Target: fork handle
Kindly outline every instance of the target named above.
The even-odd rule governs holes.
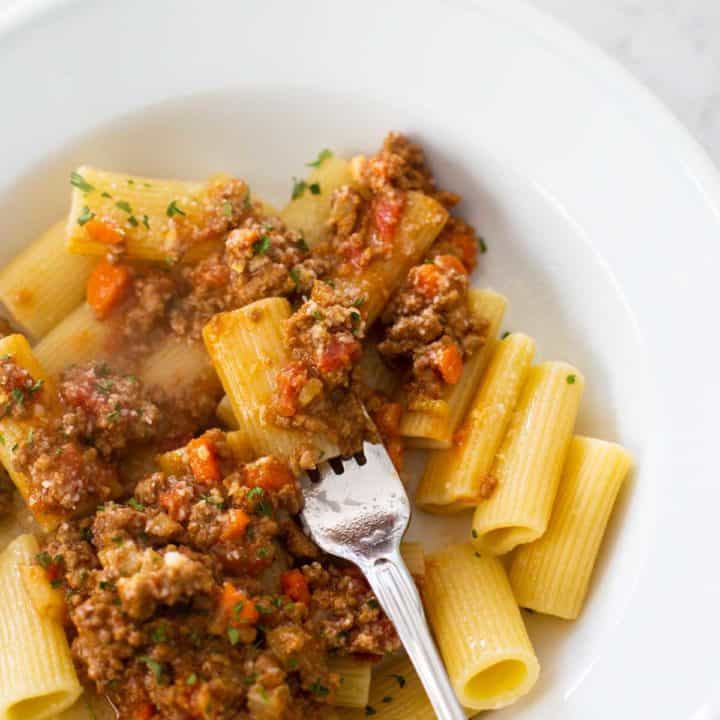
[[[377,560],[363,568],[374,593],[388,616],[392,621],[425,689],[438,718],[442,720],[465,720],[466,716],[456,697],[443,664],[430,633],[420,597],[414,581],[398,552]]]

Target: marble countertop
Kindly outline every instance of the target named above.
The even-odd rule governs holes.
[[[716,164],[720,166],[720,0],[526,0],[540,9],[549,13],[610,54],[653,91],[685,125],[707,150]],[[0,0],[0,12],[22,6],[28,0]]]
[[[704,146],[716,164],[720,166],[720,0],[578,0],[530,0],[531,4],[549,13],[613,56],[656,94]]]

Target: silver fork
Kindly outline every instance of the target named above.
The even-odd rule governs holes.
[[[362,458],[342,461],[334,459],[324,463],[313,474],[301,476],[305,500],[302,518],[306,531],[324,551],[351,561],[362,570],[385,612],[392,621],[440,720],[465,720],[465,715],[456,697],[430,633],[420,597],[415,584],[399,552],[400,542],[410,521],[411,507],[403,485],[384,447],[380,445],[364,443]]]

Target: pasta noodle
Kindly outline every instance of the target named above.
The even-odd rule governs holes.
[[[457,384],[446,389],[444,398],[432,410],[410,410],[404,413],[401,424],[401,434],[408,439],[411,446],[424,448],[445,449],[450,447],[455,430],[463,418],[474,395],[477,386],[494,348],[496,338],[507,304],[507,298],[487,288],[486,290],[469,290],[468,299],[473,315],[488,322],[487,339],[485,345],[467,360],[461,378]]]
[[[279,215],[287,226],[301,231],[309,246],[314,247],[328,237],[327,222],[330,213],[333,191],[341,186],[355,184],[349,163],[336,155],[324,159],[317,168],[313,170],[300,188],[304,188],[295,198],[291,199]]]
[[[271,454],[290,462],[303,447],[310,445],[329,457],[338,455],[337,448],[325,438],[317,437],[312,439],[298,431],[278,427],[265,420],[266,409],[271,403],[274,392],[276,374],[288,361],[284,343],[284,326],[290,315],[290,305],[285,298],[270,298],[255,302],[238,310],[216,315],[205,327],[203,333],[208,352],[231,403],[235,417],[240,419],[253,450],[258,454]]]
[[[483,500],[482,491],[529,369],[534,352],[534,341],[524,334],[512,334],[498,344],[466,418],[457,433],[454,445],[447,450],[432,451],[416,495],[416,504],[426,511],[442,513],[455,512],[477,505]]]
[[[364,708],[368,703],[371,680],[372,663],[368,660],[362,660],[347,656],[336,656],[329,659],[329,671],[339,674],[339,681],[334,704],[340,707],[357,708]]]
[[[19,570],[22,565],[33,563],[39,548],[33,535],[24,535],[17,538],[0,556],[0,583],[4,591],[0,594],[0,720],[44,720],[52,718],[73,704],[82,692],[72,661],[64,630],[58,620],[37,615],[26,590]]]
[[[41,338],[81,303],[84,299],[86,283],[95,263],[95,259],[69,255],[65,248],[66,220],[61,220],[49,229],[0,271],[0,299],[11,313],[14,320],[36,338]]]
[[[477,506],[473,520],[473,534],[475,544],[481,552],[498,555],[508,552],[518,545],[531,542],[541,536],[546,530],[564,462],[571,438],[584,386],[584,379],[577,369],[567,363],[547,362],[532,368],[490,474],[497,481],[497,487],[490,499]]]
[[[544,535],[533,543],[519,548],[513,557],[510,573],[510,579],[516,597],[520,605],[539,612],[567,619],[576,619],[581,612],[598,551],[617,495],[632,463],[630,455],[620,445],[577,435],[572,440],[549,525]]]
[[[450,678],[460,701],[464,706],[477,710],[496,709],[510,704],[529,691],[536,682],[539,672],[539,666],[503,567],[497,558],[478,555],[469,543],[449,547],[428,558],[424,589],[426,609]]]
[[[216,415],[222,424],[229,429],[238,429],[238,424],[231,405],[229,397],[225,395],[218,404],[216,411]]]
[[[405,541],[401,543],[400,549],[401,555],[411,575],[417,580],[422,580],[425,574],[425,554],[422,544],[418,542]]]
[[[159,469],[169,475],[181,475],[187,471],[188,464],[187,457],[187,445],[183,447],[157,455],[155,461]],[[246,435],[241,431],[228,432],[225,439],[235,458],[240,462],[247,462],[253,459],[253,452]]]

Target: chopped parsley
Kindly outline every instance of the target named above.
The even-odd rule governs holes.
[[[569,374],[566,378],[567,384],[571,384],[569,385],[575,384],[576,380],[576,375],[574,374]]]
[[[162,682],[165,670],[164,665],[161,663],[148,656],[142,656],[138,659],[147,666],[152,672],[155,678],[155,681],[159,684],[163,683]]]
[[[250,191],[248,191],[244,199],[243,203],[244,209],[248,210],[251,209],[252,205],[251,196]]]
[[[478,537],[478,533],[476,529],[473,528],[471,531],[471,534],[473,538],[477,538]]]
[[[319,183],[313,183],[308,186],[308,188],[313,195],[318,195],[321,193],[321,189]]]
[[[289,275],[290,277],[293,281],[296,286],[300,286],[300,274],[296,267],[294,267],[289,270]]]
[[[132,227],[137,227],[139,223],[137,219],[136,219],[134,215],[132,215],[128,217],[128,224]]]
[[[297,242],[299,248],[302,252],[307,253],[311,250],[310,249],[303,235],[301,235]]]
[[[361,307],[365,302],[366,298],[363,296],[359,296],[353,301],[352,305],[355,307]]]
[[[191,686],[196,684],[198,680],[197,674],[195,673],[191,673],[186,680],[186,685]]]
[[[482,237],[478,237],[478,244],[481,255],[487,252],[487,245],[485,241]]]
[[[333,156],[333,152],[329,149],[326,148],[320,151],[315,161],[307,163],[305,166],[319,168],[323,162]]]
[[[293,178],[293,185],[291,195],[291,199],[296,199],[302,196],[306,189],[307,185],[305,181]]]
[[[113,381],[109,380],[98,380],[95,384],[96,388],[100,393],[105,394],[109,394],[113,387]]]
[[[101,197],[109,199],[112,199],[112,195],[109,193],[105,191],[101,194]]]
[[[99,583],[99,588],[104,591],[113,591],[115,588],[114,584],[111,582],[103,580],[102,579]]]
[[[118,201],[114,204],[118,209],[122,210],[127,213],[130,214],[132,213],[132,209],[130,204],[126,201]]]
[[[475,557],[480,558],[482,558],[482,555],[478,552],[477,551],[474,553]]]
[[[29,391],[32,394],[40,390],[44,383],[44,379],[38,379],[30,386]]]
[[[361,321],[361,314],[355,311],[351,311],[350,316],[351,320],[354,326],[357,326]]]
[[[382,698],[382,702],[387,704],[388,703],[392,702],[393,698],[390,696],[385,696]]]
[[[391,674],[390,677],[393,677],[397,682],[400,688],[404,688],[405,684],[406,684],[406,680],[404,676],[399,674]]]
[[[239,631],[235,628],[229,628],[227,631],[228,638],[230,642],[233,646],[237,644],[240,640]]]
[[[329,688],[324,685],[318,680],[317,680],[312,683],[309,688],[310,692],[319,697],[323,697],[328,696],[330,692]]]
[[[369,608],[374,609],[379,609],[379,604],[377,600],[372,598],[366,602]]]
[[[108,422],[113,423],[120,419],[120,410],[116,409],[106,414],[106,418]]]
[[[134,509],[139,511],[143,511],[146,507],[136,499],[134,497],[129,499],[127,504]]]
[[[5,445],[5,439],[4,434],[0,433],[0,444]]]
[[[34,443],[34,430],[30,429],[28,432],[26,440],[26,445],[29,447],[33,447]]]
[[[47,569],[53,560],[47,551],[43,551],[36,554],[35,559],[43,568]]]
[[[268,517],[272,517],[273,513],[273,508],[271,504],[265,500],[261,500],[256,506],[255,513],[259,515]]]
[[[267,235],[263,235],[257,240],[252,243],[252,249],[254,255],[262,254],[263,255],[267,253],[271,246],[271,240]]]
[[[322,319],[322,315],[319,310],[318,312],[317,310],[313,312],[313,318],[317,321],[323,320]]]
[[[123,545],[124,540],[122,536],[116,535],[111,538],[114,543],[119,546]]]
[[[261,559],[267,557],[269,554],[269,549],[265,547],[261,547],[263,548],[259,548],[256,552],[256,556]]]
[[[200,497],[200,499],[209,504],[214,505],[219,508],[224,508],[224,500],[215,498],[213,495],[207,494]]]
[[[511,334],[510,331],[505,331],[501,336],[501,340],[503,340],[505,339]]]
[[[377,712],[372,706],[368,705],[365,708],[365,716],[371,716],[377,714]]]
[[[250,500],[261,498],[264,496],[264,492],[263,488],[259,487],[255,487],[250,489],[246,497]]]
[[[148,215],[144,214],[143,216],[142,223],[145,227],[147,229],[151,228],[150,227],[149,223],[149,219]]]
[[[232,209],[232,205],[228,202],[227,202],[223,204],[222,209],[222,214],[226,217],[231,217],[232,215],[233,210]]]
[[[158,643],[163,643],[167,641],[167,634],[166,629],[164,625],[160,625],[152,630],[151,634],[153,642]]]
[[[77,220],[78,225],[83,226],[88,222],[95,217],[95,214],[90,210],[88,206],[84,206],[80,215]]]
[[[177,200],[172,200],[169,204],[166,210],[166,215],[171,218],[176,215],[180,215],[184,216],[187,214],[177,206]]]
[[[13,388],[12,393],[12,398],[16,404],[21,405],[24,403],[25,397],[23,391],[19,388]]]
[[[245,603],[241,601],[235,604],[233,608],[233,613],[236,618],[239,616],[243,608]]]
[[[297,669],[299,665],[299,660],[295,657],[290,657],[287,661],[286,666],[288,670],[293,671]]]
[[[82,175],[74,171],[70,175],[70,182],[72,186],[78,189],[82,192],[86,193],[91,192],[95,189],[92,185],[88,183]]]

